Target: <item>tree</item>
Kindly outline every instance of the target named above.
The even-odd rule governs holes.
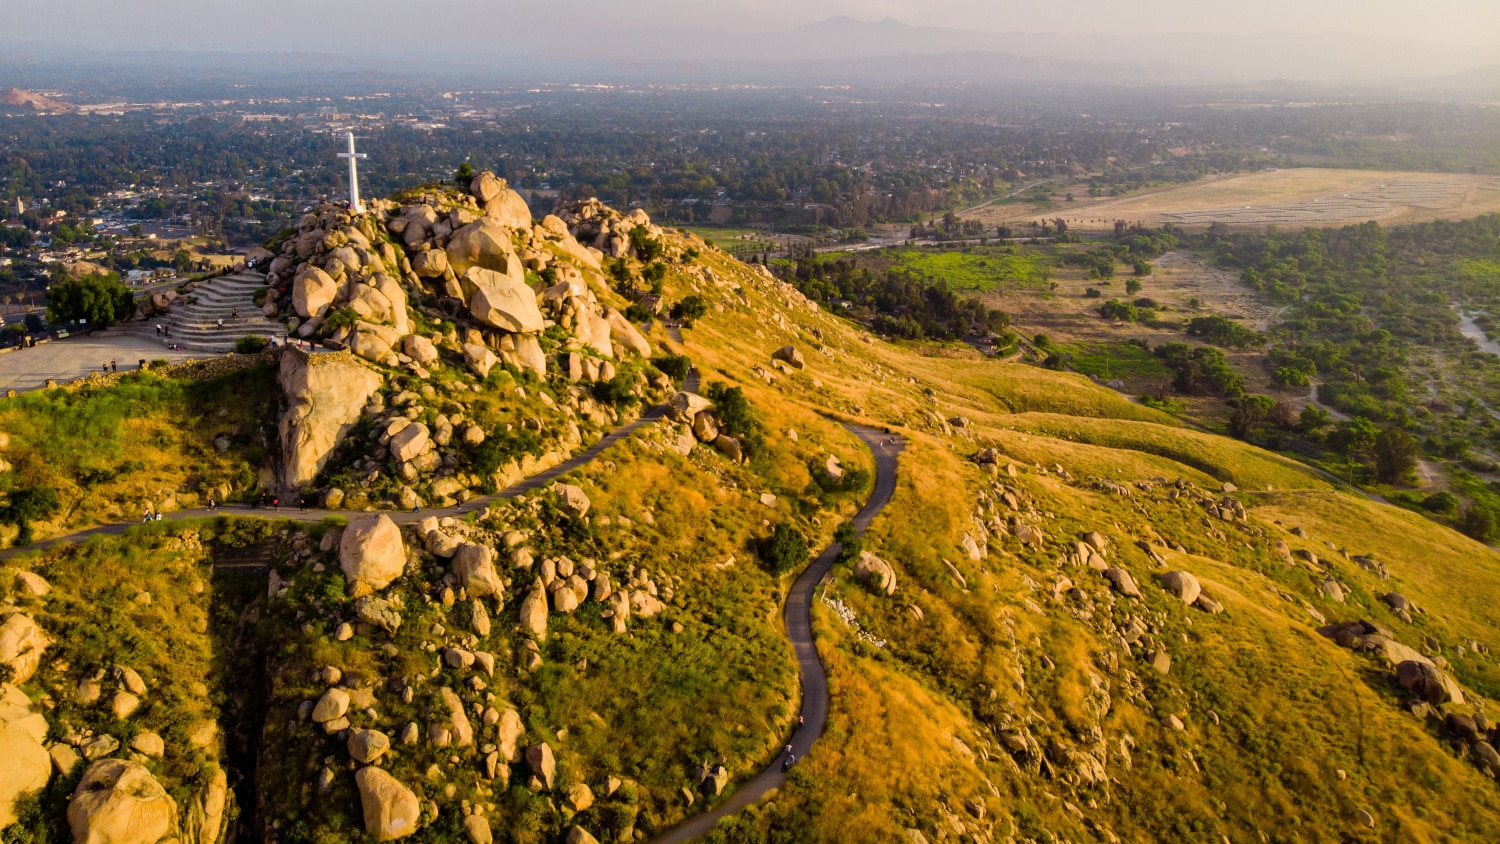
[[[1464,533],[1481,542],[1488,542],[1494,538],[1496,533],[1496,522],[1495,515],[1489,510],[1476,503],[1466,511],[1461,527]]]
[[[1418,451],[1416,441],[1408,434],[1399,428],[1393,426],[1387,428],[1378,435],[1373,445],[1377,478],[1383,483],[1392,484],[1404,482],[1416,468]]]
[[[1340,423],[1329,437],[1329,444],[1334,450],[1351,458],[1368,453],[1375,445],[1379,432],[1375,425],[1369,420],[1362,417],[1356,417]]]
[[[19,546],[31,544],[32,536],[30,522],[50,517],[60,507],[57,491],[49,487],[30,486],[21,488],[11,492],[4,506],[0,510],[0,520],[17,526],[18,532],[14,545]]]
[[[1138,279],[1132,278],[1126,280],[1125,288],[1128,295],[1133,295],[1141,291],[1142,285]]]
[[[806,562],[808,555],[808,546],[805,536],[796,528],[782,521],[777,525],[770,537],[762,541],[758,549],[758,555],[771,571],[779,575],[784,574],[798,568]]]
[[[104,328],[129,316],[134,305],[134,294],[120,282],[116,273],[102,275],[97,274],[78,278],[67,278],[54,282],[48,289],[47,313],[49,321],[56,323],[84,319],[96,328]]]
[[[128,230],[133,237],[138,238],[143,237],[143,226],[139,223],[131,223]]]
[[[1307,405],[1300,413],[1297,426],[1300,432],[1306,435],[1314,434],[1331,424],[1332,418],[1328,411],[1316,405]]]
[[[1275,403],[1270,397],[1259,395],[1245,395],[1238,400],[1238,404],[1230,420],[1230,429],[1233,436],[1243,439],[1247,438],[1266,422]]]
[[[179,273],[185,273],[189,271],[192,265],[192,254],[186,249],[179,249],[173,254],[172,261],[172,265]]]
[[[1106,319],[1133,322],[1137,320],[1139,316],[1137,309],[1133,304],[1122,302],[1112,299],[1097,308],[1100,315]]]
[[[468,161],[464,161],[457,169],[455,173],[454,180],[455,184],[464,188],[468,188],[475,175],[472,165]]]

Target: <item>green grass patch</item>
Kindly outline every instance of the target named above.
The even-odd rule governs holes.
[[[1069,356],[1069,363],[1076,370],[1104,381],[1115,379],[1137,379],[1170,378],[1172,373],[1149,351],[1136,344],[1127,342],[1115,342],[1099,344],[1073,344],[1059,347]]]
[[[1051,273],[1050,262],[1039,254],[1011,253],[1008,248],[991,250],[955,251],[899,250],[892,255],[896,260],[894,268],[926,279],[944,281],[955,291],[987,292],[997,290],[1018,290],[1047,291]]]

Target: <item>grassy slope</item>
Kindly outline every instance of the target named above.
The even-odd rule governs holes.
[[[835,694],[829,734],[773,806],[724,825],[721,840],[845,840],[853,828],[867,840],[892,840],[911,827],[933,840],[959,832],[1044,838],[1152,840],[1348,840],[1488,840],[1498,833],[1496,785],[1452,753],[1439,727],[1405,715],[1390,668],[1318,637],[1304,600],[1332,619],[1371,618],[1419,649],[1428,633],[1437,637],[1472,699],[1494,691],[1494,658],[1453,649],[1465,637],[1494,642],[1500,620],[1483,612],[1500,593],[1500,555],[1419,517],[1339,492],[1293,462],[1236,441],[1197,433],[1075,376],[957,356],[923,356],[879,342],[867,344],[827,315],[788,310],[798,326],[785,332],[763,316],[779,297],[747,282],[747,294],[687,333],[691,353],[754,384],[748,370],[785,342],[796,342],[810,361],[806,371],[751,390],[762,408],[813,402],[900,428],[911,438],[896,499],[873,529],[868,545],[894,563],[901,586],[894,598],[874,597],[841,569],[834,588],[887,648],[873,649],[824,608],[818,618]],[[959,547],[976,494],[989,482],[963,458],[985,444],[997,446],[1024,470],[1015,485],[1029,490],[1050,540],[1042,550],[996,541],[987,561],[971,563]],[[1191,499],[1172,500],[1160,489],[1123,498],[1090,489],[1096,476],[1127,483],[1156,477],[1181,478],[1219,498],[1218,484],[1232,480],[1252,517],[1242,526],[1208,520]],[[1090,528],[1106,533],[1145,594],[1141,600],[1115,599],[1099,575],[1059,559],[1074,538]],[[1021,724],[1037,739],[1054,772],[1064,769],[1049,746],[1100,750],[1111,784],[1083,786],[1003,748],[996,735]],[[1169,567],[1192,570],[1228,609],[1216,617],[1180,605],[1153,582],[1156,566],[1134,543],[1158,536],[1184,547],[1184,554],[1157,545]],[[1173,671],[1164,677],[1106,637],[1101,617],[1119,623],[1140,615],[1173,655]],[[1276,537],[1319,554],[1351,592],[1344,606],[1320,598],[1311,572],[1281,563],[1268,550]],[[1427,610],[1410,627],[1395,619],[1376,596],[1395,588]],[[1387,584],[1327,548],[1328,541],[1354,554],[1373,551],[1392,574]],[[1089,593],[1089,613],[1049,589],[1062,573]],[[972,431],[942,435],[928,412],[973,419]],[[963,592],[946,576],[941,559],[953,560],[969,580]],[[1025,468],[1061,464],[1074,480]],[[1169,713],[1186,722],[1181,733],[1160,726]],[[986,803],[982,821],[965,810],[970,798]],[[1358,826],[1362,809],[1376,816],[1375,831]]]

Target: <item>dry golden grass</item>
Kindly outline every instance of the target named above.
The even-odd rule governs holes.
[[[1186,185],[1153,190],[1118,198],[1077,201],[1041,213],[1004,205],[987,206],[972,215],[991,224],[1060,217],[1068,221],[1070,228],[1085,230],[1110,229],[1116,219],[1156,226],[1169,222],[1190,226],[1205,226],[1213,219],[1245,227],[1324,225],[1337,226],[1373,220],[1388,225],[1473,217],[1500,210],[1500,181],[1493,176],[1415,172],[1300,168],[1205,179]]]

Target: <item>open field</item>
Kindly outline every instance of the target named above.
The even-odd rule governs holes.
[[[1216,221],[1239,227],[1344,225],[1374,220],[1384,225],[1407,224],[1441,219],[1460,219],[1500,211],[1500,178],[1480,175],[1303,168],[1222,177],[1118,198],[1079,201],[1046,213],[1048,217],[1063,217],[1074,230],[1110,229],[1116,219],[1154,226],[1170,223],[1185,227],[1202,227]],[[976,210],[971,216],[990,224],[1013,223],[1037,218],[1030,206],[996,205]]]

